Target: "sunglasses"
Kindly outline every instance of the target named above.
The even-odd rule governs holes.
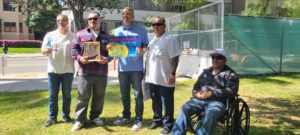
[[[227,59],[222,55],[212,55],[211,58],[213,59],[220,60]]]
[[[165,24],[162,23],[154,23],[150,26],[156,27],[154,26],[160,26]]]
[[[90,21],[93,20],[91,21],[96,21],[100,18],[94,17],[96,18],[88,18],[89,22]]]

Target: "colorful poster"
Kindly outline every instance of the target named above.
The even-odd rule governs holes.
[[[108,52],[110,56],[125,57],[137,57],[138,55],[136,50],[137,44],[137,37],[135,36],[120,36],[116,37],[112,36],[110,39],[110,43],[112,46],[108,51]]]
[[[88,61],[101,61],[100,52],[100,42],[84,42],[84,51],[83,56],[86,57],[87,57]]]

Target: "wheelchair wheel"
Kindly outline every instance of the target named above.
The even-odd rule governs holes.
[[[237,98],[231,105],[228,110],[226,119],[225,124],[226,130],[228,135],[248,135],[250,124],[250,113],[249,108],[247,104],[243,99],[239,98]]]
[[[191,132],[194,134],[196,134],[198,129],[200,128],[202,121],[201,120],[201,116],[197,115],[193,115],[190,120],[191,120],[190,123],[189,127]]]

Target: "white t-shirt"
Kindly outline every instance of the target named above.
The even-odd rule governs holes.
[[[74,73],[74,61],[71,56],[71,44],[73,37],[73,33],[69,31],[68,31],[66,35],[61,34],[58,30],[56,30],[46,34],[43,41],[42,47],[51,47],[53,51],[48,56],[48,72],[56,73],[60,74],[65,73]]]
[[[149,49],[146,55],[146,71],[145,82],[151,83],[168,87],[174,87],[174,85],[169,85],[167,82],[169,76],[172,72],[172,67],[171,63],[173,58],[180,55],[180,52],[178,42],[167,32],[166,32],[158,38],[154,37],[150,42],[148,46],[150,48]]]

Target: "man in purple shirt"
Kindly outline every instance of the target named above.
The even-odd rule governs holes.
[[[109,35],[105,31],[101,31],[100,25],[101,21],[100,14],[97,12],[91,12],[88,17],[88,28],[81,30],[77,32],[73,40],[72,45],[72,58],[79,63],[78,75],[79,73],[78,84],[78,93],[77,102],[75,110],[75,123],[71,131],[77,131],[86,123],[87,117],[88,103],[92,94],[91,107],[89,117],[92,122],[99,126],[104,124],[102,120],[101,120],[99,116],[102,112],[104,103],[104,97],[107,83],[108,65],[107,63],[112,59],[108,57],[108,52],[106,48],[108,41]],[[84,50],[84,42],[100,42],[100,46],[101,61],[89,61],[87,56],[83,56]]]

